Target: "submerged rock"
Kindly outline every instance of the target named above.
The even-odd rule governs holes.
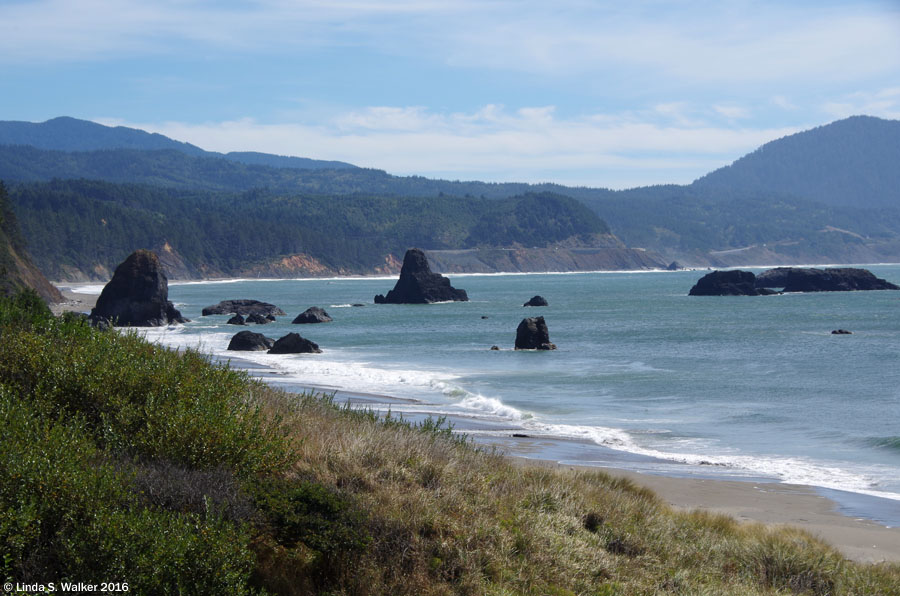
[[[238,333],[232,337],[227,349],[233,351],[260,351],[267,350],[273,347],[275,340],[267,337],[262,334],[246,330]]]
[[[778,267],[762,273],[756,277],[756,286],[762,288],[783,288],[784,293],[799,292],[892,290],[899,290],[899,286],[877,277],[868,270],[859,268],[828,268],[822,269],[808,268]]]
[[[297,333],[290,333],[276,340],[272,347],[268,351],[269,354],[315,353],[321,353],[319,346],[315,343],[307,339],[303,338]]]
[[[447,278],[439,274],[432,272],[424,254],[420,249],[412,248],[406,252],[398,281],[393,289],[385,296],[378,294],[373,301],[378,304],[422,304],[447,301],[469,301],[465,290],[453,288]]]
[[[549,331],[543,316],[526,318],[521,321],[517,328],[515,344],[515,350],[551,350],[556,349],[556,345],[550,342],[549,337]]]
[[[156,254],[147,250],[137,250],[117,267],[112,278],[103,290],[90,314],[92,324],[110,323],[117,326],[162,326],[172,323],[183,323],[187,321],[168,299],[168,284],[167,279],[160,266],[159,260]]]
[[[701,278],[689,291],[689,295],[694,296],[753,296],[773,294],[777,292],[763,288],[757,288],[755,284],[756,276],[751,272],[736,270],[728,271],[714,271]]]
[[[549,306],[547,301],[543,296],[537,295],[530,299],[530,300],[523,304],[523,307],[534,307]]]
[[[321,307],[313,306],[297,316],[292,322],[292,324],[308,324],[330,322],[334,320]]]
[[[286,314],[283,310],[272,304],[256,300],[244,299],[222,301],[215,305],[205,307],[202,311],[202,316],[230,314],[233,313],[245,316],[253,314],[257,314],[263,316],[285,316]]]
[[[831,330],[831,334],[840,335],[847,335],[852,334],[852,332],[848,330],[842,329]]]

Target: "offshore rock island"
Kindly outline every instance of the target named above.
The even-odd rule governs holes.
[[[380,294],[375,296],[374,300],[375,304],[424,304],[449,301],[469,301],[465,290],[453,288],[449,279],[439,274],[432,272],[425,254],[419,248],[411,248],[406,252],[399,278],[394,288],[385,296]]]

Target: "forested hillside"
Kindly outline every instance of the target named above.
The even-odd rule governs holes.
[[[251,152],[234,152],[225,154],[206,151],[194,145],[174,140],[159,134],[121,126],[111,127],[69,117],[58,117],[42,123],[14,121],[0,121],[0,145],[32,146],[39,149],[72,152],[118,149],[152,150],[174,150],[193,156],[220,158],[249,164],[301,169],[331,168],[336,169],[356,167],[343,162],[318,160],[298,157],[289,157]]]
[[[900,122],[867,117],[854,117],[778,140],[688,185],[666,185],[617,191],[550,184],[491,183],[394,176],[380,170],[332,166],[332,162],[250,153],[220,155],[156,135],[64,118],[41,124],[0,123],[0,178],[16,186],[16,205],[37,260],[55,277],[94,264],[91,275],[103,277],[108,266],[135,247],[122,245],[128,239],[150,248],[172,247],[170,266],[192,275],[245,271],[263,273],[274,259],[297,254],[314,255],[308,270],[367,271],[411,245],[444,250],[482,246],[503,247],[564,242],[570,233],[582,245],[580,221],[594,234],[612,232],[626,244],[659,253],[666,260],[694,266],[828,262],[851,263],[900,260]],[[563,206],[561,196],[571,197],[590,208],[592,215],[570,200]],[[527,194],[556,197],[551,201],[520,199]],[[3,145],[9,141],[30,142],[37,146]],[[190,231],[203,221],[201,233]],[[73,204],[62,208],[63,196]],[[601,246],[622,245],[606,240]],[[99,182],[60,182],[82,179]]]
[[[282,194],[259,190],[237,193],[219,193],[83,180],[60,180],[14,186],[11,195],[36,262],[49,276],[58,279],[78,277],[78,271],[102,278],[136,246],[156,249],[182,277],[243,274],[282,258],[300,255],[309,259],[301,273],[329,272],[366,273],[383,266],[388,255],[401,256],[410,245],[427,249],[457,249],[500,246],[546,247],[560,242],[590,244],[595,237],[609,234],[609,227],[591,210],[571,198],[549,194],[534,194],[495,201],[452,197],[427,198]]]
[[[695,182],[694,187],[741,189],[754,192],[773,192],[793,195],[831,205],[870,208],[900,208],[900,127],[900,121],[863,116],[856,116],[770,142],[730,165],[710,173]]]
[[[35,290],[45,301],[58,302],[62,301],[62,297],[58,290],[50,284],[37,268],[33,265],[25,249],[25,244],[9,199],[5,185],[0,181],[0,295],[9,296],[16,294],[27,288]]]

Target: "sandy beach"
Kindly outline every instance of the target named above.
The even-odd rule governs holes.
[[[540,458],[541,450],[536,450],[533,457],[517,454],[510,441],[496,441],[497,445],[517,464],[601,470],[613,475],[623,476],[654,491],[659,497],[675,508],[687,510],[701,510],[729,515],[740,521],[799,527],[823,539],[833,545],[849,559],[862,562],[900,561],[900,528],[890,528],[871,520],[844,515],[838,510],[837,503],[812,487],[767,481],[755,482],[669,476],[639,473],[616,468],[562,464],[555,461]],[[67,301],[50,307],[56,315],[65,311],[88,312],[94,305],[98,295],[74,292],[69,288],[76,284],[65,285],[61,290]]]
[[[66,311],[83,312],[88,312],[95,306],[98,295],[92,294],[72,292],[69,286],[54,284],[61,292],[65,300],[64,302],[49,305],[54,315],[59,315]],[[71,287],[76,284],[70,284]]]

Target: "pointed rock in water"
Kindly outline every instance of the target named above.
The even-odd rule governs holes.
[[[168,281],[160,266],[158,256],[150,251],[141,249],[136,251],[117,267],[111,280],[104,288],[90,314],[91,322],[96,325],[102,321],[110,322],[117,326],[162,326],[172,323],[183,323],[188,322],[168,299]]]
[[[549,332],[543,316],[531,317],[523,319],[518,326],[516,335],[515,346],[515,350],[551,350],[556,349],[556,345],[550,342],[549,337]]]
[[[385,296],[378,294],[373,301],[378,304],[423,304],[447,301],[469,301],[465,290],[453,288],[447,278],[431,271],[426,256],[420,249],[412,248],[406,252],[398,281],[393,289]]]
[[[227,349],[233,351],[260,351],[267,350],[273,347],[275,340],[267,337],[262,334],[246,330],[238,333],[232,337]]]
[[[523,304],[523,307],[533,307],[548,306],[547,300],[543,297],[539,295],[535,295],[537,296],[532,297],[529,301]]]
[[[298,333],[289,333],[276,341],[272,347],[268,351],[269,354],[315,353],[322,353],[318,345],[310,340],[303,338]]]
[[[309,308],[295,318],[292,322],[292,324],[308,324],[330,322],[334,320],[322,308],[315,306]]]
[[[227,300],[214,305],[203,308],[201,316],[229,314],[233,313],[245,316],[253,314],[258,314],[264,316],[285,316],[286,314],[283,310],[272,304],[255,300],[245,299],[239,299],[235,300]]]
[[[777,292],[763,288],[756,288],[756,276],[751,272],[736,270],[728,271],[713,271],[702,278],[689,290],[689,295],[694,296],[753,296],[773,294]]]

